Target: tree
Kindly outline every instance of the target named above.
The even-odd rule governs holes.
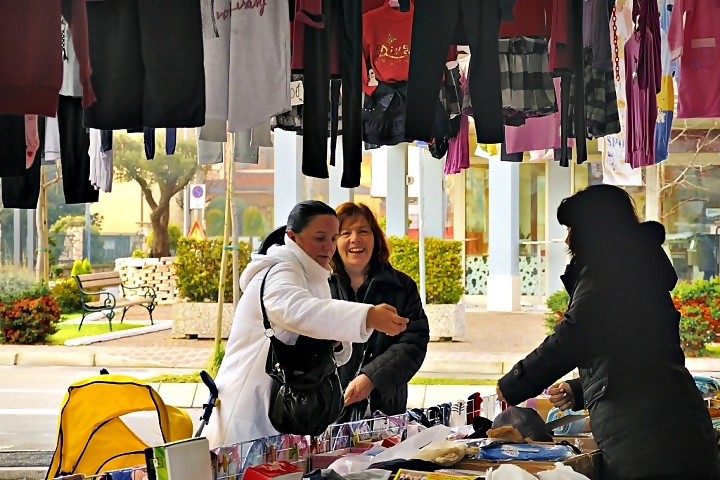
[[[151,210],[151,224],[154,235],[150,255],[155,258],[170,256],[170,240],[168,232],[171,200],[193,180],[198,169],[195,143],[178,139],[174,155],[170,156],[166,155],[164,142],[158,143],[154,160],[146,160],[142,140],[128,135],[116,135],[114,142],[114,156],[115,176],[120,181],[134,181],[138,183],[145,199]],[[159,193],[152,191],[155,185]]]
[[[248,207],[244,212],[242,216],[242,225],[243,235],[253,237],[263,237],[265,234],[265,225],[261,214],[257,207]]]
[[[225,194],[214,197],[207,205],[205,211],[206,236],[211,237],[222,236],[224,232],[225,206]],[[243,200],[236,197],[234,199],[236,213],[241,219],[248,206]],[[239,235],[247,235],[242,231],[238,231]]]

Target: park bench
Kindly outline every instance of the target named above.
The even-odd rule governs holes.
[[[148,310],[150,321],[154,326],[152,313],[156,306],[156,292],[151,286],[147,285],[136,287],[128,287],[123,284],[118,271],[79,275],[73,276],[79,288],[82,310],[82,318],[78,330],[80,330],[86,316],[90,313],[101,312],[108,320],[112,332],[112,321],[115,316],[115,309],[123,308],[121,320],[122,322],[128,309],[133,306],[142,306]],[[126,292],[130,290],[142,290],[141,297],[136,299],[126,299]],[[119,287],[117,291],[121,296],[117,296],[106,288]]]

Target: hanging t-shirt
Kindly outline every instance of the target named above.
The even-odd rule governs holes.
[[[59,95],[75,97],[82,97],[83,92],[80,80],[80,64],[75,52],[69,24],[62,18],[61,23],[62,47],[63,69],[63,81]]]
[[[410,11],[402,12],[386,4],[363,15],[363,55],[365,64],[363,68],[363,92],[372,96],[378,81],[390,83],[408,81],[414,6],[410,6]]]
[[[204,37],[206,88],[206,119],[228,120],[228,131],[235,133],[249,129],[274,116],[290,110],[290,54],[289,3],[284,1],[249,2],[215,2],[214,12],[215,26],[212,38]]]
[[[660,4],[661,62],[661,68],[662,72],[661,81],[661,89],[657,96],[657,100],[659,112],[655,132],[655,161],[660,162],[668,159],[668,148],[671,136],[672,124],[674,116],[675,92],[673,77],[673,71],[668,40],[668,30],[670,21],[671,11],[669,5],[673,3],[672,0],[660,0]]]
[[[655,125],[657,117],[657,92],[655,68],[655,42],[649,27],[645,33],[645,38],[641,45],[645,52],[641,52],[640,36],[636,31],[625,44],[626,89],[627,103],[626,160],[634,168],[655,164],[655,146],[654,141]],[[647,86],[642,89],[640,80],[644,68],[644,75],[647,80]]]
[[[677,118],[720,118],[720,83],[716,80],[720,78],[720,38],[717,26],[720,22],[720,2],[713,0],[675,0],[669,26],[668,37],[671,58],[681,58],[682,77],[678,86],[678,97]]]

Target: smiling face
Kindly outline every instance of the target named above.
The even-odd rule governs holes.
[[[334,215],[318,215],[312,219],[302,231],[298,233],[292,231],[288,231],[288,236],[309,256],[320,265],[324,268],[329,269],[330,261],[336,250],[336,242],[339,229],[339,221]]]
[[[337,242],[337,248],[343,264],[348,274],[355,275],[365,272],[372,256],[374,247],[375,239],[370,225],[363,215],[356,215],[345,220],[341,226],[340,233]]]

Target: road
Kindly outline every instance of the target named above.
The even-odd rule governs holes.
[[[57,422],[60,405],[68,386],[72,383],[98,374],[98,368],[70,367],[0,367],[0,452],[12,450],[54,450],[56,444]],[[144,413],[127,418],[127,423],[145,440],[152,441],[159,437],[155,422],[143,422],[150,414]],[[142,379],[165,373],[189,373],[189,370],[171,369],[113,369],[111,373],[123,374]],[[193,409],[188,411],[195,424],[199,415],[199,410]]]

